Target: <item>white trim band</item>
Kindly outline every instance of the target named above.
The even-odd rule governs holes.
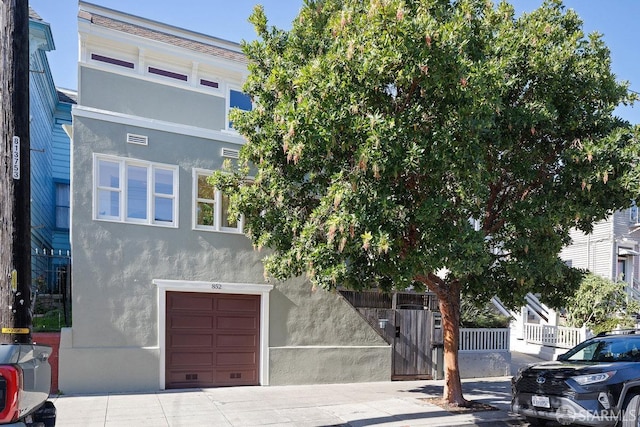
[[[225,142],[241,145],[245,145],[245,139],[236,132],[228,131],[218,131],[180,124],[147,118],[84,106],[78,105],[72,106],[72,116],[105,121],[155,130],[196,137]]]

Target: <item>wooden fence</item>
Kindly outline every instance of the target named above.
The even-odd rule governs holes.
[[[340,294],[353,306],[357,308],[372,308],[395,309],[422,309],[434,311],[438,311],[438,301],[436,295],[430,292],[423,293],[407,292],[402,292],[386,293],[375,291],[354,291],[341,289]]]

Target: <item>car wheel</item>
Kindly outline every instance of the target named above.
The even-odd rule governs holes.
[[[637,394],[635,395],[628,396],[625,400],[622,410],[622,420],[621,427],[640,427],[640,418],[638,415],[638,411],[640,407],[640,395]]]
[[[545,426],[546,424],[546,420],[538,418],[532,417],[525,417],[525,418],[527,422],[530,426],[537,426],[535,427],[541,426]]]

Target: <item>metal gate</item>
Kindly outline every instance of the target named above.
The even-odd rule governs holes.
[[[32,310],[34,317],[34,328],[42,327],[58,329],[67,326],[71,326],[71,258],[70,251],[36,250],[31,256],[32,264],[32,281],[31,294]]]

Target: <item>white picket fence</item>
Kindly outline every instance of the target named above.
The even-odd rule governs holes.
[[[478,352],[497,351],[495,352],[509,351],[510,338],[509,335],[510,331],[509,328],[460,328],[460,334],[459,351],[470,352]]]
[[[586,328],[575,328],[525,323],[523,338],[528,343],[552,347],[569,349],[588,338]]]

